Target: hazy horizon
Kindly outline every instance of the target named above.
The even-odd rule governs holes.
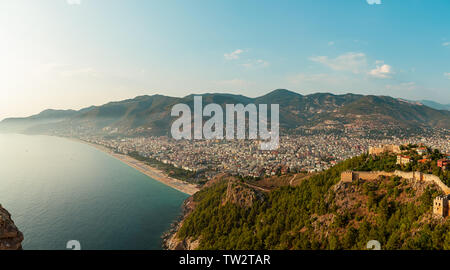
[[[183,1],[58,0],[46,1],[6,0],[0,2],[0,37],[7,42],[0,43],[0,119],[34,115],[46,109],[79,109],[140,96],[158,94],[181,97],[194,93],[221,93],[240,94],[252,97],[261,96],[275,89],[287,89],[304,95],[316,93],[383,95],[410,100],[429,100],[444,104],[450,104],[450,24],[446,18],[450,11],[450,2],[445,0],[429,1],[369,1],[365,0],[337,1],[261,1],[257,3],[233,0],[227,1],[213,1],[199,0],[193,4]]]
[[[357,93],[349,92],[336,93],[323,91],[315,92],[301,93],[303,92],[296,91],[289,89],[277,88],[267,92],[262,95],[256,96],[250,96],[243,94],[228,92],[213,92],[209,91],[201,92],[194,92],[190,94],[181,96],[165,95],[166,94],[156,92],[151,94],[144,94],[130,97],[118,100],[110,100],[103,103],[71,108],[48,107],[34,113],[28,115],[16,116],[12,116],[8,117],[0,118],[0,122],[1,121],[8,118],[16,118],[29,117],[40,113],[46,110],[76,110],[76,111],[87,108],[93,106],[101,106],[111,102],[117,102],[129,99],[133,99],[142,96],[147,96],[160,95],[172,97],[182,98],[192,94],[202,95],[205,94],[226,94],[241,95],[252,98],[256,98],[264,95],[276,90],[287,90],[304,96],[316,94],[324,94],[343,95],[347,94],[366,95],[371,95],[369,94],[361,94]],[[432,100],[426,100],[429,101],[435,102],[444,105],[448,105],[450,104],[441,103],[437,101]],[[417,102],[421,101],[425,101],[426,99],[422,100],[411,100],[405,99],[412,102],[417,101]],[[401,99],[405,98],[389,96],[394,98]],[[388,96],[390,95],[374,95],[377,96]]]

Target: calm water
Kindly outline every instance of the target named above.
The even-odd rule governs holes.
[[[161,249],[161,234],[169,228],[170,224],[179,214],[181,204],[188,196],[148,177],[108,155],[90,146],[61,138],[45,136],[32,136],[9,134],[0,134],[0,204],[10,212],[15,223],[24,234],[25,239],[23,243],[24,249],[65,249],[68,240],[79,240],[83,249]]]

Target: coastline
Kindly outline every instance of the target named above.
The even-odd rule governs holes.
[[[83,143],[91,146],[115,158],[129,166],[135,169],[149,177],[166,185],[183,193],[190,195],[194,194],[200,190],[196,185],[188,183],[184,181],[170,177],[162,171],[150,166],[127,155],[121,154],[116,153],[110,149],[106,147],[92,143],[87,142],[76,138],[68,138],[80,143]]]
[[[174,221],[171,225],[170,229],[161,236],[162,240],[162,248],[165,250],[188,250],[191,245],[190,241],[181,240],[177,238],[177,234],[186,219],[193,210],[194,210],[195,206],[192,195],[182,203],[181,210],[181,214]]]

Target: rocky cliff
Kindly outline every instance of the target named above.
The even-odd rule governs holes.
[[[22,233],[18,229],[11,218],[11,214],[0,205],[0,250],[21,250],[22,246],[21,244],[24,238]]]
[[[165,250],[193,250],[197,248],[199,242],[192,239],[182,239],[178,238],[177,233],[183,224],[184,221],[189,214],[193,211],[195,207],[195,203],[192,195],[183,203],[182,208],[182,213],[180,217],[173,223],[169,231],[162,236],[163,240],[163,244],[162,245]]]
[[[240,181],[231,175],[225,174],[219,174],[206,184],[201,191],[188,198],[184,203],[182,207],[182,214],[176,222],[172,226],[170,230],[163,235],[163,248],[169,250],[193,250],[198,249],[201,241],[201,237],[180,237],[179,232],[184,223],[192,212],[196,209],[198,202],[202,200],[204,194],[208,193],[208,189],[213,189],[217,186],[223,187],[223,196],[221,196],[221,208],[228,204],[232,204],[242,208],[250,209],[257,200],[262,201],[264,196],[260,190],[257,190]]]
[[[227,189],[224,197],[222,201],[222,206],[228,203],[234,204],[244,208],[250,208],[256,200],[262,200],[262,193],[244,184],[237,181],[232,181],[228,180]]]

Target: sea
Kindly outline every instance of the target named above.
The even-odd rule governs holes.
[[[13,221],[24,235],[23,250],[63,250],[77,248],[84,250],[155,250],[162,249],[161,235],[170,228],[171,223],[180,215],[182,203],[188,196],[151,178],[92,146],[64,138],[49,136],[13,134],[0,134],[0,204],[11,213]]]

